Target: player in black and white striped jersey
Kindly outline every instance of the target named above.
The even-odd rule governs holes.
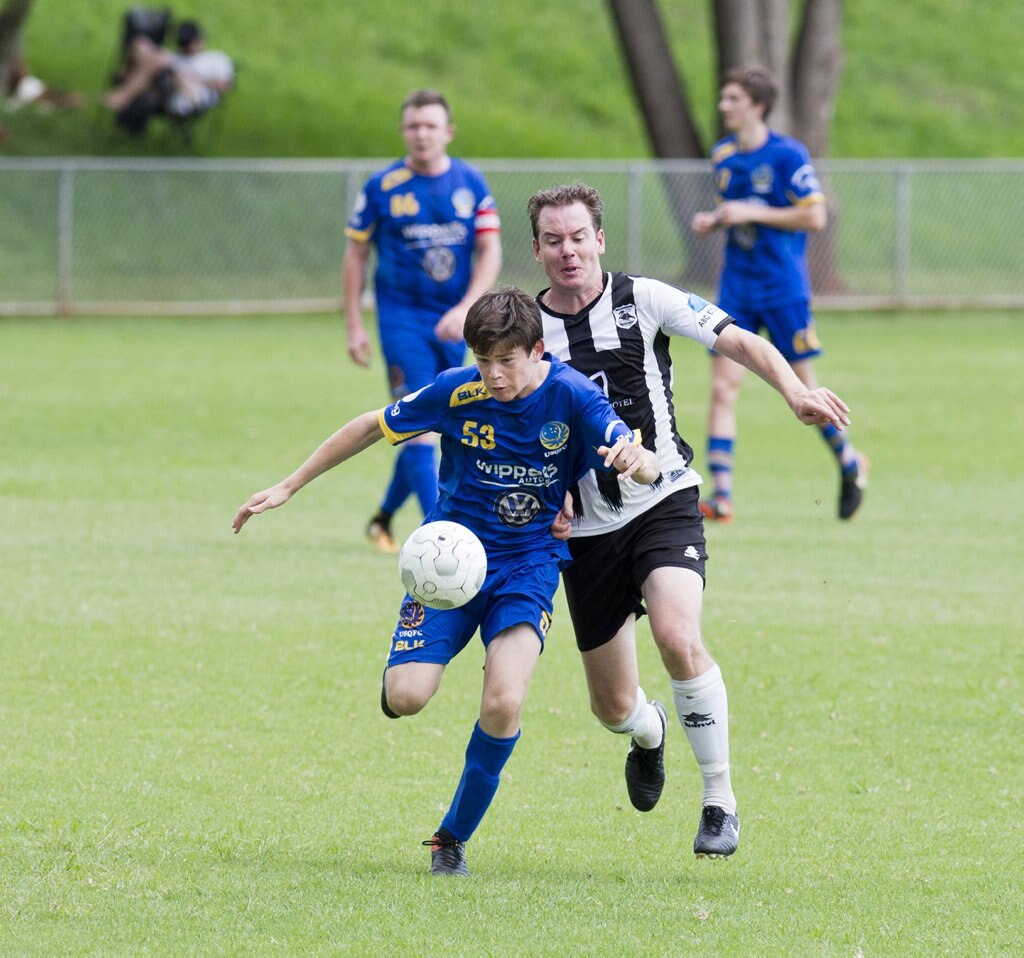
[[[750,368],[778,391],[805,425],[832,423],[840,430],[849,423],[847,406],[827,388],[808,389],[772,344],[735,326],[728,314],[697,296],[653,279],[604,272],[600,260],[605,248],[602,197],[589,186],[581,183],[536,192],[528,202],[535,255],[551,285],[539,294],[546,349],[602,386],[619,415],[657,456],[662,475],[652,486],[603,482],[592,472],[574,489],[555,534],[571,534],[572,563],[562,577],[595,715],[611,731],[632,736],[626,763],[627,788],[633,805],[643,812],[655,807],[664,785],[665,709],[640,689],[635,640],[636,619],[645,612],[650,616],[652,633],[670,677],[675,709],[704,778],[703,811],[693,850],[700,857],[727,857],[737,849],[739,824],[730,776],[727,693],[721,673],[702,641],[701,618],[706,552],[697,488],[702,479],[691,466],[692,449],[676,431],[669,338],[683,335]]]

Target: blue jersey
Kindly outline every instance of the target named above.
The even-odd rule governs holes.
[[[475,240],[479,233],[499,230],[498,210],[481,172],[457,158],[450,158],[450,166],[446,173],[434,177],[417,174],[401,159],[371,176],[361,191],[345,231],[347,237],[362,242],[373,242],[377,249],[375,291],[379,319],[386,325],[394,315],[399,322],[419,320],[432,328],[440,316],[462,299],[470,281]]]
[[[806,233],[768,227],[761,224],[743,224],[729,228],[718,304],[729,313],[811,299],[806,256]],[[735,135],[717,143],[712,154],[718,192],[723,201],[739,200],[779,207],[824,202],[824,197],[805,145],[796,140],[771,131],[764,146],[750,152],[739,151]]]
[[[475,532],[487,550],[490,572],[498,565],[530,556],[568,558],[567,544],[552,537],[550,527],[563,504],[566,491],[593,468],[604,471],[603,460],[595,453],[598,446],[611,444],[620,436],[634,437],[632,431],[619,418],[600,389],[585,376],[546,354],[551,366],[545,381],[527,397],[501,403],[489,395],[475,366],[444,371],[432,384],[380,411],[380,422],[385,436],[393,445],[429,431],[441,433],[441,454],[437,502],[424,521],[446,519],[464,524]]]

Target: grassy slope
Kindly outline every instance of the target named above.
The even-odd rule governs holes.
[[[300,4],[271,3],[267,0],[209,0],[200,10],[213,44],[232,52],[241,64],[241,83],[218,134],[199,144],[196,152],[230,156],[386,156],[396,151],[396,106],[404,92],[418,85],[445,88],[457,109],[460,152],[468,156],[643,157],[648,151],[604,6],[600,0],[565,0],[557,5],[535,0],[484,7],[455,0],[410,5],[406,0],[313,0]],[[909,7],[880,0],[864,0],[847,6],[846,67],[838,102],[832,153],[837,156],[1003,156],[1024,154],[1024,74],[990,67],[1002,37],[1024,33],[1024,7],[973,5],[968,12],[958,0],[924,0]],[[97,95],[102,89],[114,52],[124,0],[49,0],[36,6],[28,27],[25,50],[36,72],[52,85]],[[26,112],[4,118],[14,135],[5,152],[22,155],[166,153],[175,147],[157,135],[136,146],[111,135],[109,120],[98,106],[79,113],[41,116]],[[681,70],[708,136],[713,124],[713,67],[706,5],[698,0],[661,2]],[[173,4],[180,17],[194,13],[193,7]]]

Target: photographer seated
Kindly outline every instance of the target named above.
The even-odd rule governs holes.
[[[141,34],[131,38],[127,68],[120,84],[103,97],[104,105],[115,111],[117,122],[134,133],[143,134],[150,117],[157,114],[182,119],[202,114],[220,102],[221,95],[231,88],[234,78],[234,68],[231,58],[221,51],[205,49],[204,33],[195,21],[186,21],[178,28],[178,54],[160,47],[148,36]]]

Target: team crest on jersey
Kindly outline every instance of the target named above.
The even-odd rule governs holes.
[[[731,228],[731,240],[740,248],[744,250],[751,250],[756,245],[758,236],[757,227],[749,223],[738,225]]]
[[[425,607],[418,602],[410,600],[403,603],[400,610],[400,624],[403,629],[412,629],[417,628],[422,625],[425,617]]]
[[[448,247],[432,247],[425,252],[422,263],[424,270],[431,279],[437,282],[446,282],[455,273],[455,254]]]
[[[541,503],[537,496],[527,491],[519,489],[502,495],[495,503],[495,511],[503,524],[513,527],[521,527],[526,525],[535,518],[541,508]]]
[[[463,187],[455,190],[451,197],[452,204],[457,216],[461,218],[467,218],[473,215],[475,204],[475,199],[471,190],[467,188]]]
[[[767,164],[762,164],[754,169],[751,174],[751,180],[752,188],[755,193],[764,194],[771,192],[773,186],[774,176],[774,172],[771,166]]]
[[[636,325],[637,321],[636,309],[634,304],[627,304],[615,308],[613,311],[614,320],[617,327],[621,329],[629,329]]]
[[[564,423],[556,421],[552,421],[547,423],[542,427],[539,438],[542,445],[546,450],[553,451],[559,450],[563,448],[567,442],[570,434],[569,426]]]

